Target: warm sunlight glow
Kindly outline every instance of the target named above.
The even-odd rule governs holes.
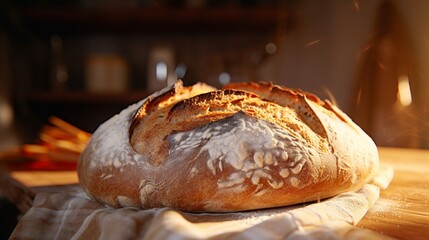
[[[322,39],[318,39],[307,43],[306,46],[308,47],[318,44],[321,40]]]
[[[403,75],[398,78],[398,89],[397,98],[400,104],[404,106],[409,106],[412,102],[412,96],[410,87],[409,80],[408,76]]]

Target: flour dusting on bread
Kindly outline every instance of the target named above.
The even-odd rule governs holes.
[[[199,149],[196,158],[207,152],[207,169],[215,176],[225,169],[233,167],[234,171],[218,179],[218,188],[235,188],[239,185],[245,185],[240,190],[250,187],[245,183],[244,179],[249,179],[254,186],[254,190],[271,188],[276,189],[282,186],[285,182],[293,182],[294,187],[301,188],[312,183],[318,178],[319,170],[306,165],[309,160],[315,163],[320,161],[319,155],[314,153],[313,147],[304,141],[295,139],[285,130],[271,123],[253,118],[242,112],[238,112],[233,116],[205,126],[185,132],[177,133],[169,136],[170,150],[169,155],[175,156]],[[307,181],[291,180],[300,173],[303,168],[308,168],[309,176]],[[214,130],[221,126],[222,131]]]

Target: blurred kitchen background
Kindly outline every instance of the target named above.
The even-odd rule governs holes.
[[[247,81],[268,81],[313,92],[334,102],[347,113],[373,137],[378,145],[420,148],[429,148],[429,66],[429,6],[429,0],[327,0],[323,1],[313,0],[234,0],[230,1],[200,0],[63,0],[5,0],[0,4],[0,151],[36,141],[41,128],[50,116],[56,116],[87,132],[93,132],[99,124],[129,105],[181,77],[186,85],[201,81],[220,87],[228,82]]]

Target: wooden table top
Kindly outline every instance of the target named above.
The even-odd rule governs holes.
[[[405,239],[429,239],[429,150],[402,149],[388,148],[379,148],[381,163],[391,165],[395,170],[393,179],[389,187],[381,192],[380,198],[373,207],[365,216],[358,225],[360,227],[371,229],[396,238]]]
[[[374,230],[383,234],[397,238],[404,239],[429,239],[429,150],[404,149],[394,148],[379,148],[381,163],[392,166],[395,171],[395,175],[389,187],[381,192],[380,198],[375,205],[365,216],[357,226],[360,227]],[[14,170],[7,172],[8,176],[6,179],[3,172],[0,181],[0,188],[7,197],[7,188],[6,184],[10,185],[10,181],[17,181],[13,184],[26,188],[37,188],[51,186],[58,186],[78,183],[77,175],[75,171],[31,171]],[[13,199],[19,197],[10,193],[9,198]],[[24,192],[20,194],[26,194],[26,190]]]

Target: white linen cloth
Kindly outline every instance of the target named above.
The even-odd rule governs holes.
[[[73,186],[69,192],[62,191],[57,193],[47,192],[37,193],[32,206],[19,222],[10,239],[174,239],[345,239],[378,239],[387,237],[368,230],[354,227],[378,199],[380,190],[387,188],[393,177],[393,169],[388,167],[382,167],[375,180],[356,191],[347,192],[318,203],[307,203],[286,207],[231,213],[189,213],[166,208],[149,209],[145,210],[130,208],[114,209],[103,205],[89,198],[78,185]]]

